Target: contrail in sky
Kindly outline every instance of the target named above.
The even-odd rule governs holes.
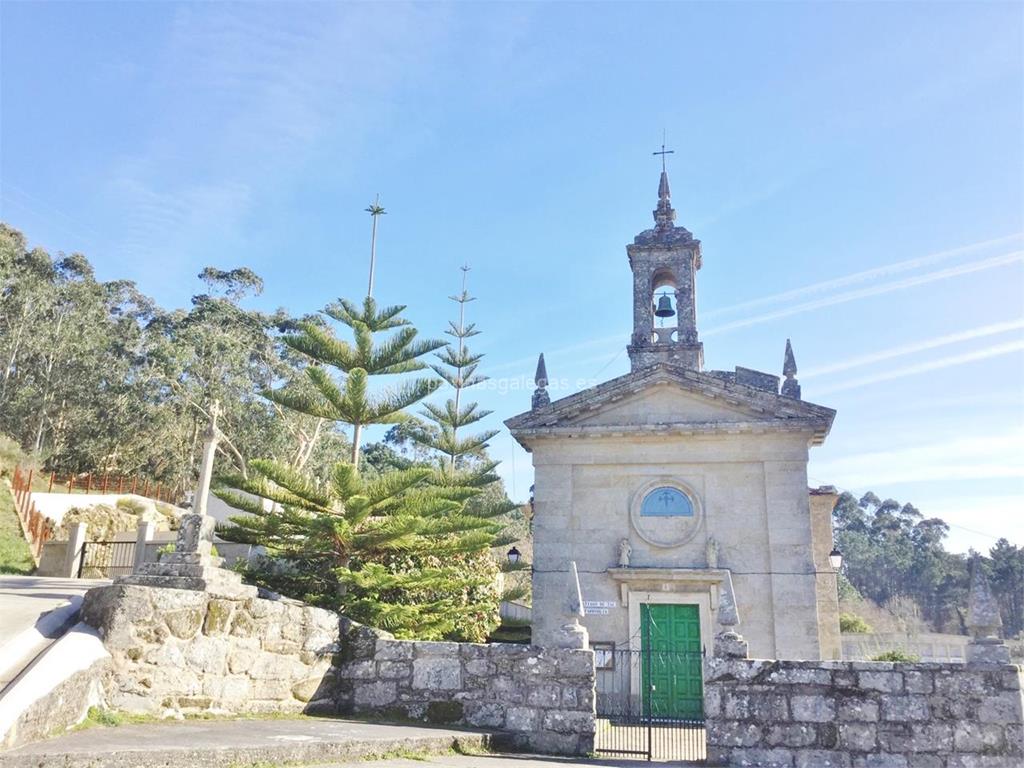
[[[916,258],[890,264],[774,294],[701,313],[703,319],[765,305],[796,299],[806,296],[831,291],[852,285],[909,271],[960,255],[992,246],[1000,245],[1024,238],[1024,231],[1013,234],[942,251]]]
[[[785,307],[759,315],[733,321],[701,332],[702,337],[706,337],[829,306],[901,290],[918,285],[1018,262],[1024,261],[1024,251],[1015,251],[1004,255],[977,260],[919,275],[826,296],[806,302]],[[1021,239],[1024,233],[1010,235],[952,249],[864,271],[738,304],[721,309],[699,314],[699,321],[717,315],[830,291],[869,280],[907,271],[961,254],[991,246]],[[593,348],[598,348],[628,339],[628,334],[624,332],[588,340],[550,351],[549,358]],[[528,367],[536,363],[536,356],[526,357],[498,364],[490,368],[490,372]]]
[[[1015,251],[1004,255],[970,262],[920,275],[849,291],[787,307],[763,314],[735,321],[705,331],[701,334],[706,337],[788,316],[852,301],[892,292],[919,285],[1013,263],[1024,261],[1024,251]]]
[[[814,397],[835,392],[858,388],[867,385],[955,366],[1024,350],[1024,339],[992,346],[971,352],[946,357],[868,376],[843,382],[814,392]]]
[[[806,379],[875,363],[943,346],[1024,328],[1024,318],[992,324],[891,348],[883,351],[813,368],[800,374],[801,379]]]

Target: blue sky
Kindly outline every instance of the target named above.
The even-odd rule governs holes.
[[[251,266],[268,284],[255,306],[307,311],[365,291],[369,222],[363,210],[377,192],[388,210],[379,234],[378,299],[410,305],[408,314],[426,334],[439,335],[454,309],[460,264],[470,263],[471,313],[492,382],[478,393],[494,425],[529,406],[528,380],[538,351],[546,352],[550,376],[570,382],[559,394],[626,372],[632,292],[624,245],[651,223],[659,166],[651,154],[667,130],[676,219],[703,241],[704,265],[698,277],[698,319],[709,369],[746,366],[779,373],[786,337],[793,338],[805,398],[839,410],[830,441],[812,452],[811,482],[892,496],[954,523],[951,546],[987,548],[1000,534],[1024,543],[1024,11],[1019,3],[338,4],[8,3],[2,4],[0,215],[50,251],[84,251],[105,279],[129,277],[165,305],[186,305],[202,266]],[[532,477],[528,458],[504,432],[492,443],[511,492],[524,499]]]

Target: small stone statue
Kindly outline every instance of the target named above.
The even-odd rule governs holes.
[[[717,542],[713,537],[709,537],[706,546],[706,552],[707,568],[714,569],[718,568],[719,560],[719,546]]]
[[[619,567],[625,568],[630,566],[630,561],[632,549],[629,541],[627,538],[623,538],[619,544],[619,556],[618,561]]]

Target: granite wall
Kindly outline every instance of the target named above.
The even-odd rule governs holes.
[[[705,699],[709,764],[769,768],[1020,768],[1024,763],[1024,703],[1022,699],[1022,672],[1017,666],[1000,664],[970,665],[950,663],[802,662],[709,658],[705,668]]]
[[[114,584],[87,592],[82,609],[83,620],[98,630],[112,659],[102,682],[108,708],[161,715],[204,712],[227,713],[305,712],[311,714],[368,715],[492,729],[514,747],[539,752],[582,754],[592,750],[595,725],[593,656],[591,651],[555,650],[504,644],[486,645],[396,640],[388,633],[370,629],[333,613],[291,601],[213,596],[205,592]]]
[[[382,632],[354,625],[347,634],[343,660],[333,672],[337,677],[336,711],[353,714],[371,714],[443,724],[460,724],[502,731],[513,748],[557,754],[585,754],[593,751],[595,727],[595,677],[592,651],[552,649],[510,644],[466,644],[443,642],[399,641]]]
[[[322,690],[338,649],[339,617],[334,613],[288,601],[220,598],[205,592],[114,584],[88,591],[83,602],[81,619],[98,630],[112,658],[111,671],[104,682],[108,706],[116,710],[157,714],[212,712],[245,713],[303,711],[312,700],[330,697]]]

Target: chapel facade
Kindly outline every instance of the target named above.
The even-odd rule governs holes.
[[[675,222],[667,172],[661,171],[654,228],[641,232],[626,248],[633,279],[633,331],[628,348],[631,372],[560,400],[550,401],[542,356],[531,410],[505,421],[514,437],[531,454],[535,472],[533,535],[533,643],[552,643],[565,619],[566,577],[575,561],[586,614],[583,618],[600,669],[609,649],[638,649],[655,642],[710,655],[718,632],[738,629],[748,642],[751,657],[789,659],[834,659],[840,656],[836,575],[830,565],[832,495],[826,490],[808,491],[808,451],[826,440],[836,411],[802,400],[792,348],[786,343],[782,381],[778,376],[740,367],[730,371],[705,371],[697,324],[695,283],[702,261],[701,242]]]

